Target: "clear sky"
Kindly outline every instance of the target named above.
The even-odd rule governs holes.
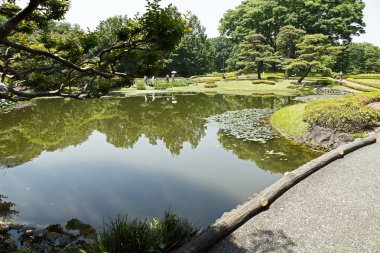
[[[78,23],[83,29],[87,27],[91,29],[95,28],[100,21],[117,14],[122,15],[126,14],[132,17],[136,12],[144,13],[146,2],[145,0],[110,0],[106,1],[94,0],[72,0],[72,7],[70,11],[67,15],[67,21],[74,23]],[[202,25],[206,27],[209,37],[215,37],[219,35],[218,30],[219,21],[226,10],[234,8],[242,2],[242,0],[163,0],[161,4],[166,5],[173,3],[182,12],[190,11],[201,19]],[[380,0],[363,0],[367,5],[365,10],[366,34],[353,38],[357,42],[370,42],[380,47],[380,17]]]

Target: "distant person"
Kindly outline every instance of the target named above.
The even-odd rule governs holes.
[[[344,72],[340,71],[339,76],[341,83],[343,80],[343,73]]]
[[[166,81],[169,82],[170,80],[170,76],[168,75],[166,75]]]
[[[153,87],[155,84],[155,76],[152,76],[151,80],[152,84]]]
[[[146,76],[144,76],[144,85],[147,86],[148,86],[148,77]]]
[[[171,76],[172,82],[176,81],[175,80],[175,74],[173,72]]]

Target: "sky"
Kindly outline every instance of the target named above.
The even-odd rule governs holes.
[[[132,16],[138,12],[143,13],[145,9],[146,0],[110,0],[106,1],[94,0],[72,0],[72,4],[71,9],[67,15],[66,20],[71,23],[77,23],[83,28],[87,28],[94,29],[100,21],[115,15],[125,15]],[[209,37],[215,37],[219,35],[218,28],[219,22],[223,15],[228,9],[233,9],[243,1],[241,0],[162,0],[162,4],[166,6],[171,3],[178,7],[179,11],[184,12],[189,11],[196,15],[201,21],[202,25],[206,27],[206,30]],[[380,0],[364,0],[366,7],[364,12],[366,25],[366,34],[354,38],[354,42],[370,42],[380,47],[380,19],[379,15],[380,7]]]

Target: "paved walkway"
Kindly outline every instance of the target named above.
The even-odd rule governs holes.
[[[348,155],[344,158],[331,163],[295,186],[273,203],[268,210],[261,213],[253,218],[223,241],[215,246],[209,253],[240,252],[342,252],[380,252],[380,144],[373,144]]]

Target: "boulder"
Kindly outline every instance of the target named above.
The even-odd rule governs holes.
[[[0,93],[8,93],[9,90],[7,85],[4,84],[0,82]]]
[[[342,145],[350,142],[354,139],[349,135],[345,133],[336,132],[335,130],[327,128],[316,126],[309,132],[309,133],[304,136],[304,142],[307,144],[319,149],[328,150],[334,149]]]

